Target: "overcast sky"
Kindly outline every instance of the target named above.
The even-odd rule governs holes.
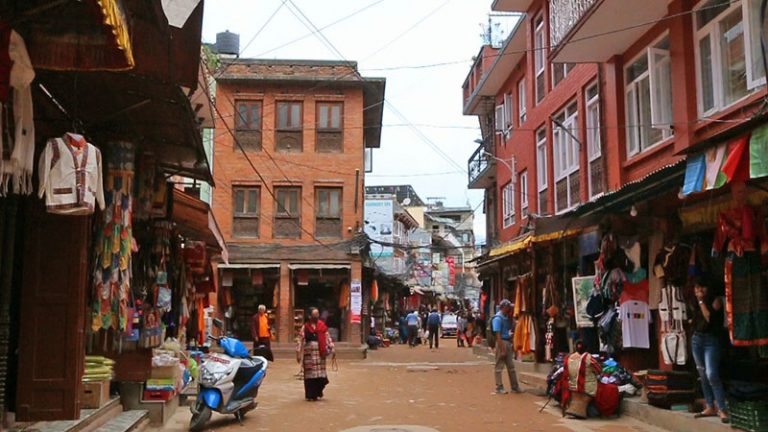
[[[466,161],[476,148],[475,139],[480,137],[477,118],[462,116],[462,84],[470,68],[472,56],[476,55],[481,45],[481,23],[486,22],[491,0],[291,0],[347,60],[357,61],[363,76],[387,77],[386,98],[389,104],[385,107],[381,149],[374,150],[374,171],[366,177],[367,185],[411,184],[422,198],[445,197],[446,205],[477,207],[475,227],[477,239],[485,238],[485,218],[482,211],[482,191],[467,189]],[[203,37],[206,42],[214,42],[216,33],[227,30],[240,34],[242,56],[248,58],[307,59],[341,59],[302,23],[293,13],[290,1],[281,6],[284,0],[217,0],[205,2]],[[457,62],[449,65],[415,69],[375,70],[447,62]],[[368,6],[366,10],[327,28],[323,28]],[[252,39],[274,12],[278,11],[258,36]],[[445,155],[441,156],[428,142],[439,148]],[[456,162],[457,167],[445,160],[445,156]],[[416,125],[417,132],[406,124]],[[282,46],[307,35],[297,42]]]

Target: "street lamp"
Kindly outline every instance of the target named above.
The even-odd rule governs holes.
[[[513,177],[516,175],[515,170],[511,164],[505,160],[497,157],[491,153],[486,150],[483,150],[483,154],[495,160],[504,164],[510,171]],[[510,160],[514,161],[514,158]]]

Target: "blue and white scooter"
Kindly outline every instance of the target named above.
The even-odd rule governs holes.
[[[256,398],[260,386],[266,374],[268,362],[264,357],[251,357],[246,347],[238,339],[227,337],[217,337],[209,336],[224,350],[224,354],[213,353],[207,356],[199,370],[199,392],[197,400],[191,407],[192,416],[189,427],[190,431],[200,431],[210,419],[213,411],[223,414],[233,414],[242,423],[245,413],[256,408]]]

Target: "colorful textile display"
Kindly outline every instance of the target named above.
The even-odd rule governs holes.
[[[94,212],[96,204],[103,210],[105,206],[102,177],[102,163],[100,150],[86,141],[82,135],[67,132],[63,138],[55,138],[48,141],[39,161],[39,174],[40,178],[39,193],[40,198],[45,197],[47,211],[51,213],[73,215],[89,215]]]
[[[113,360],[100,356],[86,356],[85,361],[85,370],[82,378],[82,382],[98,382],[113,379],[113,368],[115,363]]]
[[[760,252],[768,252],[768,239],[764,227],[764,217],[757,211],[745,203],[745,184],[735,182],[732,186],[734,206],[729,210],[721,212],[712,251],[714,256],[720,253],[726,240],[728,244],[725,265],[726,313],[731,342],[736,346],[768,345],[768,295],[762,288]]]
[[[132,196],[134,169],[134,145],[127,142],[115,142],[109,146],[105,192],[106,209],[103,213],[102,227],[97,231],[95,258],[93,308],[92,327],[94,331],[111,328],[123,331],[127,328],[127,322],[130,317],[129,304],[131,293],[131,267],[132,253],[135,247],[132,230]]]
[[[768,125],[763,125],[752,132],[749,144],[750,170],[750,178],[756,178],[768,176]]]
[[[585,393],[590,396],[594,397],[597,391],[597,387],[602,371],[600,363],[589,353],[573,353],[568,358],[566,364],[566,368],[568,376],[568,383],[569,389],[573,392]]]

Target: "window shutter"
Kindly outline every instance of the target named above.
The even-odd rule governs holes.
[[[504,129],[504,105],[498,105],[495,109],[495,129],[496,133],[503,133]]]
[[[648,52],[650,89],[651,95],[651,121],[654,128],[659,129],[671,129],[672,120],[671,70],[670,51],[656,48],[649,48]]]
[[[504,118],[505,121],[504,126],[505,130],[508,130],[512,128],[512,116],[513,118],[512,110],[513,112],[512,105],[512,98],[511,94],[506,94],[504,98],[504,109],[505,113]]]

